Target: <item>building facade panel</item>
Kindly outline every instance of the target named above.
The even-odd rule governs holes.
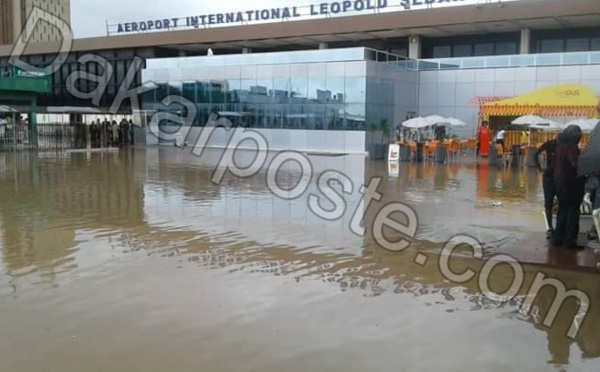
[[[71,11],[70,4],[70,0],[0,0],[0,45],[9,45],[15,43],[27,23],[33,9],[38,8],[45,12],[49,13],[58,18],[68,25],[70,25]],[[28,38],[26,42],[35,43],[41,43],[61,41],[64,36],[58,28],[45,21],[38,21]]]
[[[277,148],[295,148],[316,151],[363,152],[370,144],[380,143],[389,139],[368,135],[384,122],[391,128],[405,119],[408,114],[417,110],[418,72],[371,61],[340,61],[244,65],[240,66],[240,78],[227,78],[238,75],[230,62],[238,57],[229,56],[221,67],[214,66],[212,57],[189,58],[184,61],[170,60],[153,60],[143,74],[143,83],[154,83],[158,88],[144,96],[143,109],[149,112],[175,110],[160,103],[169,94],[182,94],[195,107],[197,114],[191,129],[185,131],[193,138],[209,120],[211,114],[217,114],[230,120],[234,125],[259,131]],[[218,128],[210,142],[215,146],[225,146],[230,137]],[[183,81],[180,71],[195,64],[199,75],[186,77],[189,81]],[[349,55],[358,51],[338,51],[322,50],[322,56],[345,54]],[[164,65],[171,65],[166,74],[167,80],[157,80],[158,74],[154,68],[162,70],[160,75],[165,76],[163,69]],[[210,78],[206,78],[200,71],[212,68]],[[249,78],[244,72],[255,71],[256,78]],[[274,60],[280,57],[266,55],[264,61]],[[365,55],[361,50],[357,55]]]
[[[543,30],[536,30],[531,33],[532,48],[531,53],[556,53],[571,52],[594,51],[600,50],[600,27],[592,27],[588,28],[567,28]]]
[[[433,114],[448,115],[453,108],[457,118],[466,122],[469,126],[456,130],[457,134],[464,135],[474,135],[477,124],[479,107],[471,102],[474,97],[508,97],[521,95],[537,89],[549,87],[559,84],[572,83],[579,83],[587,86],[600,96],[600,65],[578,65],[576,66],[551,66],[491,69],[478,69],[472,70],[476,75],[502,77],[491,81],[481,82],[477,81],[460,83],[440,82],[436,85],[430,84],[420,84],[420,91],[437,92],[437,97],[421,93],[419,97],[419,114],[423,116]],[[442,94],[453,89],[462,94],[456,94],[456,100],[448,104]],[[421,80],[431,81],[435,79],[427,75],[437,74],[441,71],[420,71]],[[522,80],[521,76],[534,76],[535,80]],[[462,74],[464,70],[456,70],[458,75]]]

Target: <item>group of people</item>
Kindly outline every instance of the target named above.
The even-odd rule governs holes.
[[[476,154],[486,156],[488,155],[489,145],[487,145],[491,142],[491,137],[492,133],[490,129],[488,121],[483,121],[483,122],[479,129],[476,148]],[[493,143],[501,146],[503,152],[506,152],[507,150],[505,143],[505,138],[506,132],[505,128],[508,127],[508,123],[507,125],[498,129],[495,134]],[[529,133],[526,129],[521,131],[520,141],[521,145],[527,145],[529,142]]]
[[[121,147],[129,144],[133,144],[133,124],[131,120],[122,119],[120,123],[114,120],[111,122],[105,120],[101,123],[99,119],[96,123],[92,123],[90,127],[91,140],[94,147],[109,146]]]
[[[398,128],[396,134],[396,138],[402,142],[407,141],[421,142],[436,139],[434,140],[442,141],[446,140],[448,136],[445,125],[433,125],[425,129],[421,128],[416,130],[408,128]]]
[[[570,125],[552,139],[546,142],[536,150],[535,157],[538,167],[543,173],[543,183],[545,210],[548,228],[547,237],[552,240],[554,245],[572,249],[580,249],[584,247],[578,245],[579,225],[582,204],[586,205],[592,210],[600,209],[600,173],[595,173],[579,177],[577,167],[580,154],[579,143],[582,137],[581,127],[574,125]],[[588,240],[599,240],[594,225],[588,233]],[[553,211],[555,197],[558,203],[556,226],[553,226]],[[546,155],[546,165],[545,169],[541,167],[539,157],[544,151]]]

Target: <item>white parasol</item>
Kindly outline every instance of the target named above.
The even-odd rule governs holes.
[[[526,115],[518,118],[512,121],[512,124],[519,125],[526,125],[530,126],[531,125],[548,124],[552,122],[551,120],[547,119],[534,115]]]
[[[447,119],[441,116],[437,115],[431,115],[424,118],[424,119],[428,121],[430,125],[443,124],[447,123]]]
[[[446,122],[452,127],[462,127],[466,126],[466,123],[458,119],[450,117],[451,118],[446,118]]]
[[[423,128],[432,125],[429,121],[422,117],[417,117],[410,119],[402,123],[402,126],[406,128],[417,129]]]
[[[562,130],[564,126],[557,122],[551,121],[547,123],[542,123],[530,125],[529,128],[546,130],[551,131]]]
[[[571,121],[567,123],[567,127],[569,125],[576,125],[580,127],[583,132],[591,132],[596,126],[599,122],[600,119],[588,119],[583,118],[579,119],[576,119]]]

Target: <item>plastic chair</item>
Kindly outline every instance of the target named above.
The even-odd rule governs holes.
[[[476,151],[476,142],[477,142],[475,138],[468,138],[466,144],[467,151],[473,151],[474,154]]]
[[[434,141],[433,141],[425,144],[423,151],[424,153],[424,157],[427,158],[433,158],[435,155],[435,151],[437,147],[437,143]]]
[[[409,142],[409,149],[412,159],[413,157],[413,160],[416,155],[416,147],[417,147],[415,142],[414,141],[410,141],[412,142]]]
[[[455,157],[457,156],[459,151],[460,151],[460,144],[458,141],[454,140],[450,140],[447,145],[448,150],[448,156],[451,157]]]

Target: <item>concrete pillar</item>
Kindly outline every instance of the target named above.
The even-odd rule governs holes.
[[[242,54],[247,54],[251,53],[251,49],[249,48],[242,48]]]
[[[409,37],[409,46],[408,57],[411,59],[420,59],[421,57],[421,40],[420,36],[416,35],[414,35]]]
[[[530,29],[523,29],[521,30],[520,43],[520,54],[530,54],[530,35],[531,37]]]
[[[323,42],[321,43],[319,43],[319,49],[328,49],[328,44]]]

